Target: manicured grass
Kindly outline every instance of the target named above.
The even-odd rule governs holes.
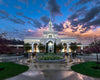
[[[4,70],[1,70],[0,73],[0,80],[1,80],[11,77],[15,76],[24,72],[28,70],[28,66],[16,64],[14,63],[0,63],[0,68],[4,68]]]
[[[85,63],[76,64],[78,65],[71,66],[71,69],[75,71],[76,72],[89,76],[93,77],[100,78],[100,69],[94,69],[91,67],[96,67],[97,66],[96,62],[83,62]],[[100,64],[99,65],[100,67]]]

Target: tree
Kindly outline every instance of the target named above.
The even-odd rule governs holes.
[[[56,43],[54,43],[54,53],[56,53]]]
[[[60,44],[56,45],[56,47],[58,51],[63,49],[63,47],[62,43],[58,43]]]
[[[70,47],[73,52],[76,52],[74,51],[78,49],[77,43],[70,43]]]
[[[25,43],[24,46],[24,48],[26,52],[31,49],[31,47],[29,43]]]
[[[48,53],[48,43],[46,43],[46,53]]]
[[[91,51],[92,53],[96,53],[97,66],[98,69],[99,67],[99,62],[98,53],[100,53],[100,40],[97,40],[96,36],[94,39],[94,43],[93,41],[90,45]]]
[[[39,47],[38,45],[40,52],[42,51],[43,53],[45,49],[45,47],[46,46],[41,43],[39,43]]]

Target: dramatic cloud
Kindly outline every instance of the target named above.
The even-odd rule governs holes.
[[[0,14],[5,15],[3,16],[8,17],[10,14],[6,11],[3,9],[1,11],[0,9]]]
[[[85,25],[82,27],[94,26],[95,27],[100,26],[100,18],[99,18],[97,19],[96,19],[90,22],[87,22],[89,23]]]
[[[60,36],[69,37],[75,37],[80,41],[82,41],[82,38],[85,42],[85,38],[86,39],[90,41],[90,38],[92,41],[93,36],[96,35],[99,37],[100,37],[100,18],[100,0],[64,0],[45,0],[41,1],[35,0],[12,0],[12,2],[9,0],[0,0],[0,25],[2,25],[2,28],[1,26],[0,31],[4,32],[3,31],[3,30],[8,31],[8,27],[10,33],[10,29],[15,34],[18,33],[19,36],[23,36],[20,34],[24,34],[27,36],[37,37],[38,36],[43,36],[43,31],[47,31],[50,13],[50,11],[53,18],[52,20],[53,26],[54,31],[58,31],[58,33]],[[17,30],[18,28],[20,33],[17,32],[16,33],[14,32],[15,27]],[[25,33],[23,32],[24,28],[26,32]],[[12,34],[12,36],[13,36],[15,37],[16,36]],[[63,16],[59,16],[62,15],[63,13]],[[19,25],[20,27],[17,26]],[[67,20],[66,18],[67,16]],[[91,35],[92,33],[92,37]],[[68,11],[69,10],[71,11]]]
[[[82,6],[82,8],[77,10],[76,12],[81,13],[79,14],[83,14],[87,8],[85,5],[83,8]]]
[[[31,29],[25,30],[24,34],[25,32],[25,37],[42,37],[43,35],[43,31],[47,31],[49,29],[47,28],[43,28],[41,27],[40,29],[34,30]]]
[[[81,26],[82,24],[82,28],[85,28],[85,30],[81,32],[83,33],[89,30],[90,28],[91,30],[91,26],[94,26],[95,27],[100,25],[99,23],[99,19],[97,17],[100,12],[100,6],[97,6],[92,8],[85,14],[84,18],[79,19],[75,21],[74,22],[74,18],[78,17],[75,15],[74,16],[72,15],[69,19],[73,20],[72,21],[71,24],[72,26],[76,26],[80,24]]]
[[[33,21],[33,26],[37,28],[41,28],[42,26],[42,24],[36,19],[34,20]]]
[[[17,15],[21,16],[26,19],[29,20],[33,21],[34,23],[34,19],[31,18],[26,16],[21,12],[16,12]]]
[[[53,29],[56,31],[62,31],[64,28],[62,23],[58,24],[52,24],[54,25]]]
[[[20,24],[24,25],[25,23],[25,21],[21,19],[19,19],[11,15],[6,11],[4,10],[0,10],[0,15],[1,13],[0,18],[1,18],[5,19],[4,18],[8,19],[8,20],[18,24]],[[2,16],[1,17],[1,15],[2,15]]]
[[[91,29],[84,33],[80,33],[81,30],[82,32],[82,25],[78,25],[77,27],[78,27],[77,31],[74,32],[72,28],[71,22],[67,21],[62,24],[58,24],[60,25],[56,24],[55,26],[55,23],[53,29],[56,31],[58,31],[59,37],[75,37],[77,40],[77,42],[82,42],[84,44],[91,43],[91,40],[92,42],[95,35],[97,35],[95,36],[100,37],[100,28],[97,28],[94,30]],[[43,31],[47,31],[48,30],[48,26],[47,28],[43,28],[41,27],[40,29],[34,30],[28,29],[26,33],[25,31],[26,36],[29,37],[39,37],[43,36]]]
[[[49,22],[50,20],[50,18],[46,16],[42,16],[40,19],[44,24],[45,27]]]
[[[60,10],[62,8],[57,4],[56,0],[49,0],[46,8],[53,14],[51,15],[61,15],[62,14]]]
[[[80,0],[75,4],[80,5],[85,4],[94,0]]]
[[[100,6],[96,7],[95,7],[90,10],[85,16],[83,20],[82,18],[79,22],[83,23],[87,22],[91,20],[95,17],[96,17],[97,14],[100,13]]]
[[[70,16],[69,16],[68,20],[71,21],[79,17],[79,15],[75,13],[76,14],[74,14]]]
[[[24,25],[25,23],[26,22],[21,19],[13,18],[15,19],[11,18],[8,18],[9,20],[15,23]]]
[[[98,37],[100,37],[100,28],[96,28],[95,30],[91,29],[85,32],[86,33],[80,33],[86,29],[81,27],[83,26],[81,25],[76,26],[78,27],[74,27],[71,25],[71,22],[67,21],[63,24],[64,29],[62,31],[58,32],[61,37],[71,37],[69,36],[74,37],[76,37],[78,41],[82,41],[81,42],[86,44],[87,43],[89,42],[90,43],[93,39],[95,35]],[[78,28],[77,29],[75,32],[74,30],[74,29]],[[75,28],[73,29],[71,28]],[[92,26],[91,25],[91,27],[92,27]],[[91,36],[91,34],[92,34],[92,35]]]

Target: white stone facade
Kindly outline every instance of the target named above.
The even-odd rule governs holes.
[[[57,31],[53,31],[52,27],[52,23],[50,19],[49,24],[49,30],[48,31],[44,31],[43,33],[43,37],[25,37],[24,40],[25,43],[30,43],[32,46],[32,51],[30,52],[39,52],[38,45],[40,43],[44,44],[46,47],[46,43],[48,43],[48,52],[50,52],[50,49],[53,54],[54,50],[54,43],[59,44],[59,43],[66,44],[66,51],[69,52],[70,52],[69,49],[69,44],[72,42],[76,42],[76,38],[72,37],[65,37],[61,38],[58,36],[58,32]],[[36,46],[34,49],[34,45],[36,44]],[[63,52],[64,52],[64,50],[60,50]]]

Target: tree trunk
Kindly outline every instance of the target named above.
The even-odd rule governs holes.
[[[99,68],[99,64],[98,53],[96,53],[97,59],[97,68]]]

